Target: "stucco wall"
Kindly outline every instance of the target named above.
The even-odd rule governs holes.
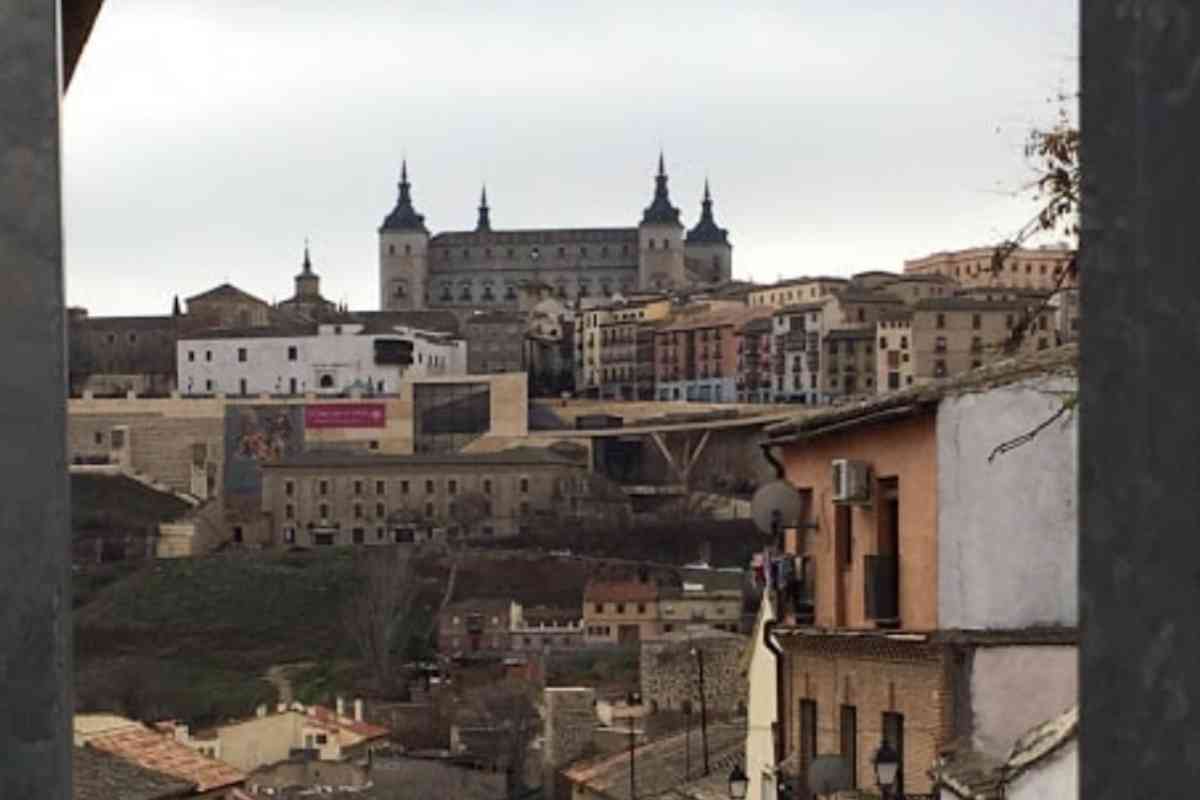
[[[899,478],[899,603],[902,628],[929,631],[939,626],[934,589],[938,584],[937,527],[937,455],[934,424],[928,415],[880,425],[868,425],[783,447],[782,456],[788,480],[799,489],[811,489],[817,529],[808,536],[808,553],[816,559],[816,625],[823,627],[873,628],[875,623],[865,618],[865,575],[864,556],[879,553],[878,503],[873,506],[852,506],[852,563],[845,565],[836,545],[836,507],[832,500],[832,461],[841,457],[870,463],[874,479]]]
[[[745,758],[745,771],[749,779],[747,797],[756,800],[763,797],[762,786],[764,775],[773,774],[774,759],[774,739],[773,726],[776,721],[777,689],[777,660],[763,641],[763,623],[774,616],[769,594],[764,593],[758,618],[750,645],[752,649],[748,667],[748,713]]]
[[[1079,766],[1077,741],[1073,740],[1017,778],[1007,786],[1006,800],[1071,800],[1079,797]]]
[[[938,617],[943,628],[998,629],[1045,625],[1077,625],[1077,423],[1073,411],[1044,429],[1029,443],[987,461],[994,447],[1025,433],[1051,417],[1062,404],[1061,392],[1074,390],[1075,380],[1043,378],[979,393],[944,399],[937,415],[937,482],[939,498]]]
[[[1073,646],[1012,646],[975,649],[969,685],[972,719],[972,739],[975,748],[999,758],[1006,758],[1016,739],[1048,718],[1078,703],[1078,649]]]

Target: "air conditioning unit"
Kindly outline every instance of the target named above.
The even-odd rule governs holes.
[[[843,459],[833,459],[832,464],[833,501],[839,503],[866,503],[870,501],[870,466],[866,462]]]

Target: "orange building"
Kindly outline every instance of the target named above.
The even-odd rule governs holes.
[[[805,503],[800,526],[785,532],[782,551],[772,558],[772,587],[780,617],[774,636],[781,647],[781,754],[785,756],[775,779],[802,780],[817,755],[838,754],[848,760],[859,787],[874,789],[871,756],[885,739],[901,754],[903,791],[930,792],[929,770],[951,745],[999,758],[1024,730],[1077,700],[1077,636],[1074,418],[1067,411],[1063,425],[998,459],[989,458],[996,446],[1031,429],[1066,406],[1077,386],[1076,349],[1068,347],[985,366],[957,379],[884,395],[768,428],[767,447]]]

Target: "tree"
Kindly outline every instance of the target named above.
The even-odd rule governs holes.
[[[538,733],[539,716],[535,703],[535,688],[530,684],[512,678],[478,688],[465,697],[464,709],[467,715],[496,730],[495,749],[488,755],[494,758],[496,765],[504,768],[508,777],[509,797],[520,795],[525,786],[525,767],[530,744]]]
[[[1080,134],[1067,109],[1067,105],[1076,95],[1059,94],[1060,111],[1055,122],[1049,129],[1032,129],[1024,148],[1026,157],[1034,160],[1034,179],[1029,186],[1039,204],[1038,213],[1013,236],[1001,243],[993,252],[990,265],[993,274],[999,275],[1012,254],[1036,234],[1056,232],[1064,234],[1073,241],[1079,241],[1079,202],[1081,194]],[[1079,254],[1077,250],[1064,269],[1060,271],[1051,292],[1041,303],[1028,307],[1014,326],[1004,346],[1006,352],[1015,352],[1021,345],[1041,314],[1048,308],[1053,298],[1075,282],[1078,276]]]
[[[475,526],[491,518],[492,514],[491,503],[487,496],[479,492],[471,491],[459,495],[451,502],[449,514],[451,521],[459,528],[463,535],[468,536],[472,533]]]
[[[354,569],[355,589],[347,605],[345,616],[346,629],[356,645],[382,696],[391,698],[407,687],[397,686],[392,653],[398,641],[398,634],[412,613],[419,590],[419,585],[413,565],[413,551],[406,547],[363,548],[354,552]]]

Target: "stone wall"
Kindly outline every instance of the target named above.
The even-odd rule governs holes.
[[[590,753],[593,747],[593,739],[597,721],[595,709],[596,691],[591,688],[550,687],[544,690],[545,716],[544,721],[543,770],[544,796],[549,800],[557,800],[561,797],[570,797],[569,785],[557,779],[559,770]]]
[[[643,641],[641,650],[640,671],[642,702],[659,711],[679,711],[687,701],[697,712],[700,704],[699,675],[699,658],[691,650],[703,651],[704,671],[704,693],[707,714],[741,713],[745,710],[748,694],[747,680],[741,668],[741,660],[750,638],[741,635],[708,629],[683,632],[659,639]]]

